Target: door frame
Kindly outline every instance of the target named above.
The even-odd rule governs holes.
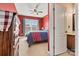
[[[75,5],[76,11],[76,15],[75,26],[76,30],[75,28],[76,32],[76,33],[75,40],[76,38],[75,43],[75,56],[79,56],[79,16],[78,18],[79,14],[79,4],[77,2]]]
[[[53,22],[53,14],[51,13],[53,13],[52,9],[53,11],[53,7],[52,4],[54,3],[48,3],[48,12],[49,24],[49,35],[48,44],[49,48],[48,46],[49,50],[48,52],[50,56],[53,56],[54,52],[53,53],[54,48],[53,50],[53,46],[54,40],[53,42],[54,37],[53,33],[54,35],[53,25],[55,25],[51,22]]]
[[[50,27],[49,32],[50,30],[49,34],[50,36],[48,37],[50,37],[48,42],[50,43],[48,43],[49,47],[49,55],[50,55],[54,56],[55,54],[54,53],[55,49],[53,49],[55,42],[54,43],[55,38],[54,34],[55,35],[54,27],[52,27],[56,24],[52,24],[51,28],[50,26],[51,24],[50,20],[54,20],[51,22],[54,23],[55,23],[55,20],[53,19],[55,19],[53,15],[53,11],[54,3],[50,3],[48,4],[48,8],[49,12],[48,10],[49,22],[49,29]],[[79,4],[77,3],[75,3],[76,10],[76,14],[75,27],[75,33],[76,31],[75,40],[75,56],[79,56],[79,32],[78,34],[79,30],[79,16],[78,18],[79,14]],[[53,31],[52,32],[52,30],[53,30]],[[53,21],[54,21],[54,22],[53,22]]]

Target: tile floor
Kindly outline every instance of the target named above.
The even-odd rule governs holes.
[[[56,56],[75,56],[75,52],[73,52],[69,50],[66,50],[68,51],[59,55]]]

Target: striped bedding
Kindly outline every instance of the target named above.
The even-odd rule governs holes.
[[[40,31],[38,32],[30,32],[27,37],[27,41],[29,45],[30,46],[36,42],[39,42],[48,41],[48,32],[46,31]]]

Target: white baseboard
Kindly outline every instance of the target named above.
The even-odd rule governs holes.
[[[48,52],[48,56],[53,56],[53,52],[49,51]]]

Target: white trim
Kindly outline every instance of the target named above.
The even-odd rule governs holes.
[[[49,5],[49,29],[50,27],[49,32],[50,30],[49,34],[50,32],[49,36],[50,34],[49,38],[50,36],[49,43],[50,41],[49,46],[49,55],[53,56],[53,35],[54,37],[53,32],[53,4],[51,2]]]
[[[48,56],[53,56],[53,51],[48,51]]]
[[[76,15],[75,26],[76,30],[75,33],[76,31],[75,40],[75,56],[79,56],[79,4],[76,4]]]

